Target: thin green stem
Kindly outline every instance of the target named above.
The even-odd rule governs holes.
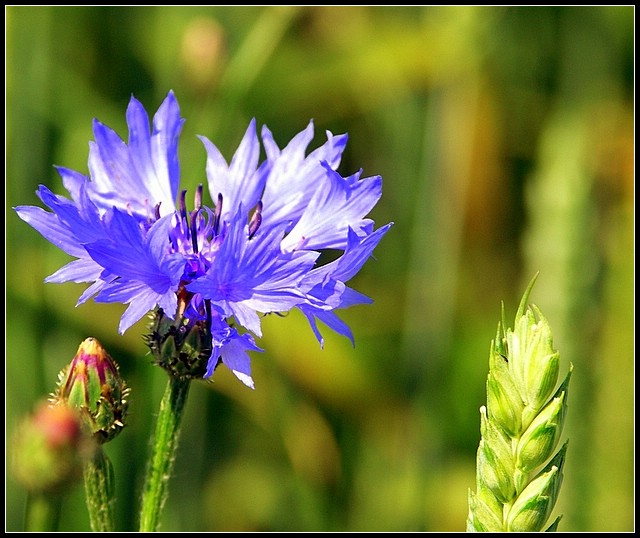
[[[56,531],[59,517],[60,507],[60,496],[56,494],[44,493],[29,493],[27,498],[25,518],[25,532],[49,532]]]
[[[161,402],[152,448],[153,452],[149,464],[143,493],[140,517],[140,532],[153,532],[157,530],[162,509],[168,496],[168,483],[171,477],[178,445],[181,421],[190,385],[190,380],[170,377]]]
[[[113,512],[115,488],[115,484],[113,468],[111,462],[100,447],[93,458],[88,459],[84,464],[83,469],[86,497],[90,520],[90,524],[93,532],[111,532],[114,530],[113,519]]]

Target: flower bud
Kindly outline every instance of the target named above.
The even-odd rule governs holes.
[[[106,442],[114,438],[123,428],[128,405],[127,398],[129,390],[120,376],[118,366],[109,355],[97,339],[90,337],[83,341],[70,365],[60,373],[58,387],[54,397],[54,401],[64,402],[82,412],[90,429],[100,443]]]
[[[144,337],[154,357],[154,362],[166,370],[170,375],[183,379],[202,379],[207,371],[207,364],[211,354],[211,333],[204,321],[191,322],[181,317],[174,321],[164,315],[162,308],[154,312],[149,334]]]
[[[83,417],[74,409],[64,404],[52,404],[44,401],[34,413],[25,418],[19,425],[14,436],[12,446],[12,467],[16,480],[30,492],[62,492],[65,487],[82,477],[82,462],[94,454],[98,445],[88,430]]]

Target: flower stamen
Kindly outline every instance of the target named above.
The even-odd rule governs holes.
[[[220,219],[222,208],[223,198],[221,193],[218,193],[217,199],[217,203],[215,208],[213,226],[213,233],[217,236],[219,232],[219,227]]]
[[[262,201],[259,201],[255,208],[254,212],[251,218],[249,225],[249,239],[252,239],[260,226],[261,222],[262,222],[262,218],[261,214],[263,205]]]
[[[191,220],[189,224],[190,227],[192,246],[194,254],[197,254],[199,250],[198,248],[197,225],[197,218],[200,212],[202,205],[202,196],[203,188],[201,183],[197,188],[194,197],[194,211],[191,212]]]

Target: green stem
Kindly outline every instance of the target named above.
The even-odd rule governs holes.
[[[153,452],[149,464],[143,493],[140,517],[140,532],[153,532],[157,530],[161,511],[168,496],[168,483],[171,476],[179,439],[181,421],[191,381],[170,376],[160,407],[152,448]]]
[[[49,532],[56,531],[59,517],[60,507],[60,499],[59,495],[47,493],[29,493],[27,499],[25,519],[25,532]]]
[[[115,488],[115,484],[113,468],[111,462],[100,446],[95,456],[84,463],[83,469],[86,497],[90,520],[91,528],[93,532],[113,532],[113,511]]]

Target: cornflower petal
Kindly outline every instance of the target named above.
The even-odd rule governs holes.
[[[61,283],[71,281],[76,283],[87,282],[93,282],[101,277],[103,270],[96,262],[90,259],[77,259],[67,264],[49,276],[45,278],[45,283]]]
[[[355,345],[355,340],[351,330],[347,324],[343,321],[333,312],[319,310],[303,305],[299,307],[307,318],[314,333],[322,349],[324,346],[324,338],[320,332],[316,322],[316,318],[320,320],[326,325],[337,333],[348,338],[354,347]]]
[[[86,192],[86,185],[90,182],[90,178],[79,172],[60,166],[54,166],[61,177],[64,186],[71,196],[75,203],[81,203],[83,188]]]
[[[213,338],[213,348],[204,377],[208,378],[212,376],[216,367],[221,362],[233,372],[235,376],[248,386],[253,389],[254,384],[251,374],[250,358],[247,351],[263,352],[261,348],[256,345],[252,335],[248,333],[240,334],[234,327],[230,327],[221,317],[213,315],[211,321],[211,327]]]
[[[107,276],[105,271],[100,275],[100,279],[95,282],[84,291],[81,295],[77,302],[76,306],[82,304],[96,294],[97,294],[108,284],[117,278],[116,274]]]
[[[324,181],[325,171],[320,164],[323,160],[333,168],[337,168],[348,139],[347,134],[334,136],[330,131],[326,132],[327,142],[307,155],[307,148],[314,136],[314,126],[312,120],[305,130],[296,135],[283,150],[279,149],[270,130],[265,126],[262,130],[262,138],[268,160],[271,166],[262,199],[264,207],[263,222],[265,226],[281,223],[288,223],[290,229],[299,219],[306,209],[318,186]]]
[[[96,240],[104,236],[101,224],[95,212],[91,212],[90,208],[77,205],[62,197],[54,194],[44,185],[40,185],[37,194],[43,203],[52,209],[53,213],[49,213],[37,207],[29,206],[19,206],[15,208],[19,216],[31,225],[45,237],[50,242],[69,254],[78,257],[86,255],[80,245],[84,242]]]
[[[220,355],[224,364],[232,371],[237,378],[250,388],[254,388],[254,383],[251,374],[250,358],[246,351],[255,351],[259,352],[264,351],[254,343],[252,337],[248,334],[240,335],[236,332],[234,337],[220,350]]]
[[[94,261],[90,259],[82,244],[87,241],[94,241],[105,237],[101,222],[98,218],[95,208],[87,198],[83,192],[79,192],[79,201],[85,205],[76,205],[64,198],[53,194],[47,187],[40,185],[37,194],[44,204],[55,212],[50,213],[38,207],[30,206],[19,206],[14,208],[21,219],[28,223],[44,236],[50,242],[65,252],[80,259],[65,266],[46,278],[44,282],[90,282],[96,279],[102,272],[102,268]]]
[[[156,237],[168,238],[169,230],[172,225],[172,216],[167,216],[155,222],[146,235],[141,230],[139,224],[135,218],[114,208],[109,225],[109,230],[112,240],[92,243],[84,245],[90,256],[109,272],[118,275],[124,280],[143,282],[156,293],[163,294],[169,291],[176,292],[185,261],[178,255],[171,255],[166,251],[159,251]]]
[[[101,210],[105,211],[113,207],[129,212],[143,218],[151,217],[158,203],[162,214],[167,215],[174,211],[179,184],[179,165],[177,157],[177,142],[184,120],[180,118],[179,108],[173,92],[169,93],[153,119],[153,130],[150,134],[149,118],[141,103],[132,96],[127,111],[127,121],[129,129],[129,146],[114,131],[96,119],[93,125],[95,141],[90,144],[89,167],[92,181],[89,186],[91,197]]]
[[[138,223],[133,217],[114,209],[110,225],[113,240],[108,242],[104,241],[88,244],[85,247],[90,256],[110,273],[119,277],[103,286],[95,298],[96,302],[114,302],[131,303],[122,318],[119,328],[121,334],[156,306],[163,308],[167,315],[173,318],[177,308],[177,300],[176,293],[184,262],[180,256],[171,256],[164,252],[158,251],[158,237],[167,238],[172,216],[163,217],[152,226],[147,235],[143,236]]]
[[[302,248],[309,249],[345,249],[348,228],[354,228],[363,232],[371,228],[372,220],[363,218],[375,205],[381,196],[382,181],[380,175],[359,180],[360,172],[345,178],[330,168],[326,162],[321,163],[326,172],[326,179],[318,184],[315,193],[301,217],[282,243],[282,249],[289,250]]]
[[[39,232],[46,239],[51,243],[65,252],[71,255],[81,256],[84,252],[77,242],[74,237],[69,235],[67,226],[62,223],[56,214],[48,212],[39,207],[33,206],[18,206],[14,208],[18,214],[20,218],[29,224]]]
[[[218,149],[210,140],[203,136],[199,137],[203,143],[207,152],[207,158],[206,171],[208,179],[209,191],[214,199],[221,193],[223,202],[220,214],[221,221],[231,220],[241,206],[248,210],[252,208],[257,204],[264,189],[268,171],[268,161],[258,168],[258,162],[260,154],[260,147],[256,132],[256,121],[252,119],[238,148],[229,166]]]
[[[353,230],[349,229],[347,250],[336,260],[313,270],[304,278],[302,285],[311,287],[307,293],[308,302],[298,306],[310,322],[313,331],[322,347],[325,342],[313,318],[318,318],[337,333],[348,337],[355,346],[352,332],[337,316],[332,310],[372,302],[370,298],[348,287],[344,283],[353,277],[371,255],[376,246],[393,224],[389,223],[361,240]]]
[[[346,282],[356,275],[367,260],[371,257],[374,250],[382,238],[389,230],[393,226],[393,222],[379,228],[362,239],[351,229],[348,230],[348,234],[347,247],[343,255],[331,262],[313,271],[309,276],[310,279],[318,281],[326,279],[328,275],[332,278]]]

